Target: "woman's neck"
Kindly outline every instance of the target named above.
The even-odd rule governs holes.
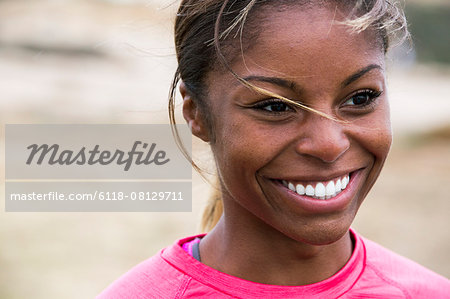
[[[306,285],[325,280],[339,271],[350,258],[352,251],[352,240],[348,232],[337,241],[327,245],[312,245],[292,239],[261,221],[245,221],[246,217],[241,218],[237,221],[224,215],[214,229],[203,239],[200,245],[201,260],[205,264],[227,274],[247,280],[265,284],[280,285]]]

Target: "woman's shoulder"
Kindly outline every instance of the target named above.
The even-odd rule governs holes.
[[[154,256],[142,262],[134,267],[115,281],[102,292],[96,299],[109,298],[107,299],[122,298],[177,298],[177,293],[183,292],[184,286],[189,282],[190,278],[187,274],[179,269],[179,265],[176,265],[170,262],[171,260],[186,261],[191,257],[187,253],[183,257],[184,252],[179,245],[196,237],[196,236],[180,239],[172,245],[162,250]]]
[[[370,240],[360,237],[363,241],[366,253],[366,257],[364,273],[360,281],[360,287],[366,288],[365,284],[369,284],[375,287],[383,285],[395,289],[406,297],[415,298],[421,298],[433,296],[435,298],[449,298],[450,290],[450,281],[446,278],[430,270],[407,258],[399,255]]]

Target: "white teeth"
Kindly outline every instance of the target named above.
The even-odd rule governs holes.
[[[342,189],[345,189],[347,186],[349,182],[349,178],[347,174],[344,178],[343,176],[342,183]]]
[[[290,190],[295,192],[296,190],[295,186],[291,183],[290,184],[289,182],[288,187]]]
[[[325,190],[326,192],[326,196],[331,196],[335,195],[336,191],[334,182],[332,181],[330,181],[326,186]]]
[[[313,189],[312,185],[307,185],[306,189],[305,190],[305,194],[308,196],[314,196],[315,192],[314,187]]]
[[[340,192],[342,190],[341,179],[339,179],[336,181],[335,188],[336,192]]]
[[[326,193],[325,187],[322,183],[318,183],[316,186],[314,194],[317,197],[324,197]]]
[[[283,180],[281,181],[284,186],[288,188],[292,191],[300,195],[304,195],[318,199],[328,199],[337,196],[340,192],[346,188],[349,182],[349,175],[345,175],[335,181],[331,180],[327,182],[318,182],[314,188],[313,185],[315,184],[308,184],[305,189],[304,184],[298,184],[294,185],[293,183]]]
[[[296,193],[298,193],[300,195],[305,195],[305,187],[301,184],[297,184],[296,189]]]

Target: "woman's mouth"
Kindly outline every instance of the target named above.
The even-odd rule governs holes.
[[[363,179],[364,179],[364,167],[347,173],[330,175],[329,177],[325,176],[308,179],[300,178],[296,179],[292,177],[286,178],[271,179],[277,193],[274,194],[275,198],[282,200],[286,200],[286,204],[293,209],[299,208],[310,213],[333,213],[346,210],[353,201],[357,195]]]
[[[338,195],[342,190],[346,189],[347,186],[350,180],[350,173],[327,181],[298,182],[294,181],[280,180],[281,183],[287,188],[299,195],[306,196],[315,199],[325,200],[330,199]]]

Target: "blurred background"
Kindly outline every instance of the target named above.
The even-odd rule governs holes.
[[[168,123],[166,104],[171,77],[176,67],[172,38],[173,21],[178,2],[141,0],[0,0],[0,64],[1,176],[1,200],[4,205],[4,123]],[[388,77],[395,140],[390,157],[377,184],[361,209],[354,226],[361,234],[450,278],[450,220],[450,75],[450,1],[417,1],[407,0],[406,10],[414,40],[414,48],[400,46],[391,54]],[[181,237],[198,233],[201,213],[208,196],[208,184],[193,172],[193,207],[191,213],[6,213],[0,210],[0,298],[92,298],[115,279],[135,265]],[[210,157],[205,145],[194,139],[193,149],[197,157]]]

